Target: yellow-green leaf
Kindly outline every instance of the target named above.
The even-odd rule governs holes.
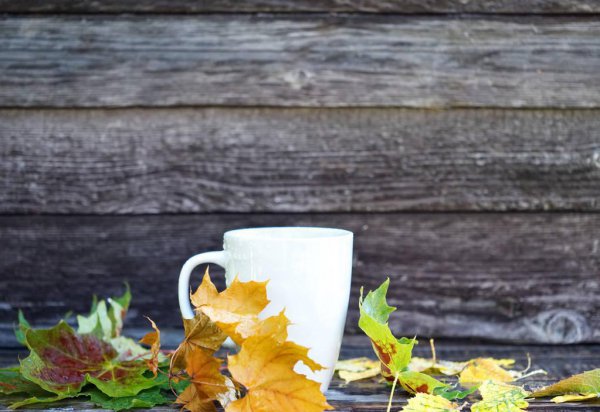
[[[553,401],[558,403],[570,401],[578,401],[587,400],[600,397],[600,369],[596,369],[575,375],[560,381],[552,385],[536,391],[531,395],[534,397],[543,397],[554,396]]]
[[[389,315],[396,309],[387,304],[386,296],[390,281],[389,277],[379,288],[374,291],[370,291],[363,300],[362,289],[359,304],[360,315],[359,322],[359,326],[370,339],[374,350],[381,362],[381,366],[382,374],[387,380],[392,381],[396,375],[406,369],[411,359],[413,347],[417,340],[404,338],[400,339],[396,339],[392,333],[388,325]]]
[[[519,412],[523,411],[528,407],[528,403],[525,399],[529,396],[529,393],[520,387],[498,382],[490,381],[486,381],[478,388],[482,396],[482,401],[472,404],[471,412]]]
[[[419,393],[414,397],[409,399],[407,405],[401,410],[404,412],[456,412],[460,411],[460,407],[456,404],[440,396],[423,393]]]

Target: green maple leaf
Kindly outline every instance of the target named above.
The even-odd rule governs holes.
[[[554,396],[553,401],[557,403],[572,401],[577,401],[594,399],[600,397],[600,369],[593,370],[578,374],[562,380],[552,385],[536,391],[531,395],[534,397],[541,397]]]
[[[107,395],[98,389],[92,388],[86,389],[81,395],[89,396],[91,401],[97,406],[106,409],[117,411],[125,410],[135,408],[150,408],[155,406],[173,402],[174,399],[158,387],[148,389],[144,390],[133,396],[120,397],[114,398]]]
[[[45,390],[60,395],[73,395],[79,393],[82,387],[88,382],[93,384],[104,393],[113,397],[133,396],[145,389],[156,386],[156,381],[143,375],[147,369],[144,361],[119,361],[118,352],[108,343],[103,341],[91,334],[78,335],[66,322],[62,321],[51,329],[34,330],[30,329],[25,333],[26,342],[31,352],[27,358],[21,361],[21,373],[24,378],[35,383]]]
[[[374,350],[382,364],[382,375],[389,380],[393,380],[396,375],[405,370],[410,362],[412,355],[412,349],[417,340],[404,338],[396,339],[393,335],[388,324],[389,316],[396,308],[389,306],[386,300],[386,296],[390,281],[389,277],[381,286],[374,291],[370,291],[363,300],[362,289],[359,304],[360,313],[359,326],[371,340]]]

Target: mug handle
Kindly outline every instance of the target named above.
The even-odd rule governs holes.
[[[213,263],[225,268],[229,257],[225,251],[215,251],[198,254],[188,259],[183,266],[180,272],[178,286],[178,295],[180,310],[184,319],[194,319],[194,311],[190,302],[190,291],[189,282],[192,271],[199,265],[207,263]]]

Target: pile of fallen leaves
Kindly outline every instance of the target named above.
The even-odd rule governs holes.
[[[258,316],[268,304],[265,282],[240,282],[237,278],[221,293],[213,284],[207,271],[199,288],[190,296],[195,309],[195,318],[184,320],[185,338],[176,350],[166,355],[160,351],[160,331],[151,319],[153,330],[139,342],[151,347],[146,349],[131,339],[120,335],[131,298],[129,290],[122,297],[94,302],[90,316],[77,316],[77,331],[64,321],[49,329],[33,329],[20,312],[17,339],[29,348],[30,354],[17,367],[0,369],[0,393],[6,397],[12,408],[38,403],[48,403],[70,398],[84,398],[106,409],[118,410],[176,402],[192,412],[216,411],[216,404],[220,403],[227,412],[267,412],[293,410],[315,412],[332,409],[321,392],[319,383],[293,370],[300,361],[313,372],[324,368],[308,357],[308,349],[286,339],[290,322],[283,311],[277,315],[263,319]],[[227,369],[215,354],[229,336],[239,347],[238,353],[227,356]]]
[[[19,323],[16,333],[17,340],[31,351],[16,367],[0,369],[0,392],[13,409],[32,404],[49,403],[69,398],[84,398],[103,408],[117,410],[139,407],[148,407],[172,402],[171,390],[166,369],[160,370],[158,365],[168,366],[167,358],[159,352],[159,333],[157,329],[144,337],[141,342],[151,345],[151,349],[146,349],[130,338],[121,336],[123,322],[131,300],[129,287],[122,297],[98,301],[95,297],[89,316],[77,316],[77,331],[63,320],[50,329],[33,329],[20,311]]]
[[[370,339],[374,350],[379,360],[375,361],[367,358],[357,358],[338,362],[336,366],[340,377],[348,383],[358,380],[376,377],[380,375],[392,386],[388,411],[390,410],[392,397],[397,383],[410,394],[415,395],[402,410],[406,412],[447,412],[464,410],[468,402],[459,402],[468,396],[475,400],[470,406],[472,412],[494,412],[499,411],[514,412],[525,411],[529,404],[527,398],[551,397],[554,402],[582,401],[600,398],[600,369],[590,371],[565,379],[550,386],[530,392],[514,382],[536,374],[546,374],[543,370],[529,371],[529,367],[523,371],[515,371],[510,369],[516,361],[509,359],[477,358],[462,362],[443,361],[436,358],[435,348],[431,340],[432,359],[412,357],[413,346],[417,343],[415,339],[395,339],[388,325],[389,316],[396,309],[387,304],[386,296],[389,285],[389,278],[377,289],[368,293],[363,300],[362,289],[359,303],[360,313],[359,326]]]

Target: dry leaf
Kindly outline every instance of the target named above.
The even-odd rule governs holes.
[[[407,368],[412,371],[420,372],[432,375],[441,375],[451,376],[458,375],[467,366],[468,362],[458,362],[429,359],[417,357],[413,357]]]
[[[291,323],[285,315],[285,311],[283,309],[278,315],[272,316],[262,320],[257,319],[237,325],[236,331],[237,335],[241,338],[242,342],[249,336],[265,335],[270,336],[279,342],[284,342],[287,338],[287,328]]]
[[[559,403],[573,401],[580,401],[594,399],[600,397],[600,369],[593,370],[578,374],[562,380],[552,385],[534,392],[531,396],[536,397],[541,397],[554,396],[552,402]]]
[[[146,334],[139,342],[146,345],[150,346],[152,348],[150,350],[151,354],[150,358],[146,359],[148,367],[153,373],[155,377],[157,376],[159,360],[160,342],[160,331],[154,321],[147,317],[154,331]]]
[[[335,367],[341,379],[348,383],[359,380],[371,378],[380,375],[381,373],[380,361],[371,359],[365,357],[349,359],[337,362]]]
[[[524,399],[529,396],[529,393],[520,387],[498,382],[486,381],[478,388],[482,396],[482,401],[473,404],[471,408],[472,412],[519,412],[524,411],[528,406],[528,402]]]
[[[379,368],[380,362],[377,360],[373,360],[369,358],[365,357],[360,357],[358,358],[353,358],[342,360],[336,362],[335,369],[339,371],[358,372],[362,372],[370,369]]]
[[[508,363],[503,361],[499,362],[491,358],[476,358],[467,362],[467,365],[460,374],[459,379],[460,384],[466,387],[471,387],[486,381],[490,380],[494,382],[512,382],[514,379],[513,375],[501,367],[500,363],[506,364]]]
[[[219,328],[239,345],[252,333],[258,320],[258,316],[269,303],[266,291],[267,282],[258,282],[254,281],[242,282],[236,277],[228,288],[219,293],[211,280],[207,269],[200,286],[190,297],[193,305],[200,311],[208,316]]]
[[[228,388],[224,377],[220,371],[221,361],[206,351],[198,348],[193,348],[188,354],[186,361],[187,366],[186,371],[190,378],[191,384],[186,389],[178,398],[176,402],[192,412],[201,412],[216,411],[214,401],[218,399],[220,395],[228,391]]]
[[[171,360],[171,374],[174,375],[185,369],[186,359],[194,349],[202,349],[209,353],[213,353],[218,350],[227,337],[207,316],[200,312],[196,314],[193,319],[183,319],[185,337],[173,354]]]
[[[320,392],[320,384],[293,370],[297,362],[301,361],[313,371],[321,370],[322,366],[311,360],[308,356],[308,349],[292,342],[287,341],[282,343],[270,336],[250,336],[244,341],[238,354],[228,357],[229,370],[234,380],[246,387],[246,395],[242,398],[230,403],[226,408],[226,412],[267,412],[293,410],[309,412],[317,412],[333,409],[327,403],[325,396]]]
[[[347,384],[351,382],[372,378],[381,375],[381,368],[378,361],[378,365],[374,368],[359,372],[339,371],[339,377]]]
[[[401,410],[404,412],[457,412],[462,409],[455,403],[454,403],[440,396],[422,393],[418,393],[415,397],[409,399],[407,405]]]

